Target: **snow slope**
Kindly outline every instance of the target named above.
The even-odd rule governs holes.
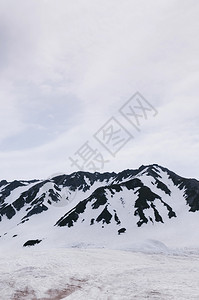
[[[11,256],[4,253],[0,260],[0,279],[1,299],[6,300],[23,300],[28,299],[41,300],[56,300],[60,299],[75,300],[130,300],[135,299],[186,300],[199,299],[199,278],[198,274],[199,266],[199,254],[175,253],[177,254],[148,254],[144,253],[99,249],[51,249],[51,251],[36,250],[31,249],[24,249]]]

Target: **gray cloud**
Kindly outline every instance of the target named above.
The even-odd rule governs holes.
[[[87,140],[100,149],[110,160],[105,169],[133,168],[139,164],[156,162],[169,167],[184,175],[199,177],[196,156],[198,149],[198,83],[199,61],[198,57],[199,45],[197,34],[199,5],[197,1],[135,1],[87,1],[81,0],[73,2],[59,1],[18,1],[9,0],[0,2],[0,38],[2,46],[0,52],[0,102],[1,106],[0,117],[0,158],[2,178],[25,178],[49,176],[49,173],[73,171],[67,159],[71,155]],[[118,110],[137,89],[159,110],[157,117],[146,122],[141,132],[132,143],[128,143],[113,160],[94,140],[92,135],[113,115],[120,119]],[[132,130],[130,124],[123,122],[127,129]]]

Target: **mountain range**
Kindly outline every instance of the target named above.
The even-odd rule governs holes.
[[[0,244],[27,246],[43,243],[47,245],[51,240],[51,246],[55,242],[61,245],[66,245],[72,239],[73,243],[85,240],[91,244],[94,237],[103,243],[105,237],[110,241],[117,236],[133,236],[136,231],[136,236],[147,230],[147,235],[156,230],[164,230],[175,225],[178,219],[181,225],[188,220],[198,220],[199,204],[199,181],[182,177],[164,167],[155,164],[142,167],[135,170],[128,169],[118,173],[92,173],[80,171],[68,175],[64,174],[43,180],[33,180],[29,181],[17,180],[10,182],[4,180],[0,181]]]

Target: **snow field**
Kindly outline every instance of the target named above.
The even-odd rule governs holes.
[[[137,299],[186,300],[199,299],[199,254],[189,254],[184,253],[174,254],[151,254],[118,250],[92,249],[64,249],[38,250],[32,248],[13,253],[1,253],[0,264],[0,277],[1,299],[4,300],[57,300],[61,299],[74,300],[126,300]]]

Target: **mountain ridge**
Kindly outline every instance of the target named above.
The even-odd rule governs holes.
[[[63,228],[68,236],[73,228],[75,231],[88,230],[94,232],[100,230],[104,233],[110,229],[113,235],[121,235],[139,228],[169,224],[170,220],[177,219],[184,214],[188,215],[199,212],[199,181],[192,179],[182,177],[170,170],[157,164],[153,164],[134,169],[128,169],[118,173],[114,172],[94,173],[79,171],[68,175],[66,174],[59,175],[43,180],[17,180],[10,182],[4,180],[0,181],[0,236],[8,235],[16,238],[23,237],[23,233],[31,231],[30,238],[37,235],[37,231],[45,228],[45,237],[54,228],[58,229]],[[42,233],[37,239],[42,240]]]

